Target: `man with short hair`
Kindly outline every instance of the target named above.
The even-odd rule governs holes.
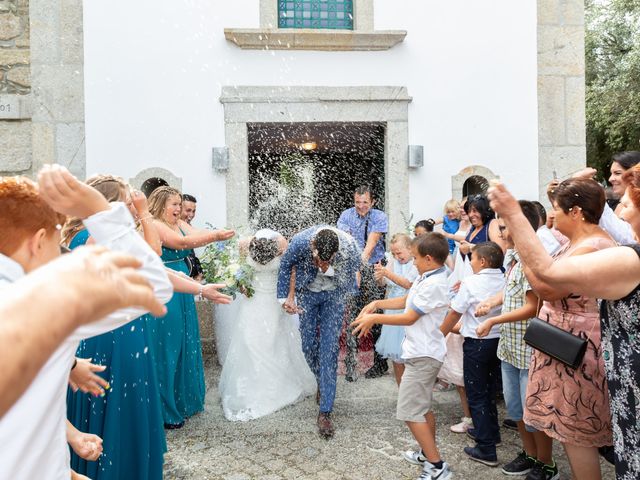
[[[378,263],[386,264],[385,253],[385,236],[388,231],[388,221],[387,216],[383,211],[373,208],[375,201],[371,188],[367,186],[359,186],[354,193],[354,202],[355,206],[342,212],[337,223],[338,228],[352,235],[362,250],[361,260],[359,293],[350,300],[349,324],[355,319],[364,306],[374,301],[384,298],[386,288],[377,284],[374,277],[374,265]],[[346,329],[347,348],[347,354],[345,358],[346,374],[346,381],[355,381],[357,377],[356,369],[357,361],[358,339],[353,334],[350,327]],[[365,374],[365,378],[374,378],[384,375],[388,369],[387,361],[378,354],[374,349],[374,364]],[[381,325],[376,325],[371,330],[374,346],[381,334]]]
[[[195,197],[189,194],[182,194],[182,202],[181,217],[186,223],[190,224],[195,216],[196,212],[197,205],[197,201]]]
[[[356,276],[360,262],[360,252],[353,238],[343,232],[328,226],[321,225],[311,227],[295,235],[281,259],[277,288],[277,296],[283,303],[284,310],[289,314],[300,313],[300,329],[303,353],[318,383],[317,401],[319,405],[319,413],[317,423],[320,435],[328,439],[335,433],[331,417],[336,390],[339,339],[347,298],[354,294],[356,289]]]

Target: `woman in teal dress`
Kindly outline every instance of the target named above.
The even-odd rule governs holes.
[[[184,420],[204,409],[205,389],[204,373],[198,320],[193,294],[175,292],[170,302],[166,304],[167,314],[161,318],[149,318],[147,322],[147,332],[159,382],[165,428],[179,428],[184,424]],[[181,195],[179,191],[170,187],[160,187],[149,196],[149,210],[155,219],[154,224],[162,242],[162,258],[167,268],[189,275],[189,271],[185,259],[191,249],[233,236],[233,231],[213,231],[196,229],[180,219]]]
[[[95,397],[90,394],[74,393],[69,389],[67,400],[67,415],[70,422],[81,431],[96,434],[103,439],[103,453],[97,461],[89,462],[72,453],[71,461],[73,470],[94,480],[126,479],[139,480],[162,479],[163,455],[166,451],[166,445],[157,380],[145,334],[146,319],[145,315],[120,328],[99,336],[82,340],[75,356],[82,358],[91,358],[93,363],[108,367],[102,374],[111,384],[103,397]],[[101,176],[90,179],[86,182],[95,187],[110,201],[123,201],[125,193],[125,183],[114,177]],[[65,227],[64,232],[69,248],[73,249],[88,242],[89,235],[80,222],[71,220]]]

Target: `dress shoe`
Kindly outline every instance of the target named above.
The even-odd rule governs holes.
[[[345,380],[349,382],[355,382],[357,379],[357,375],[354,371],[353,373],[346,373],[345,376]]]
[[[170,430],[179,429],[183,427],[185,423],[183,420],[182,422],[176,423],[175,424],[171,423],[164,423],[164,428],[168,430]]]
[[[319,431],[320,436],[326,439],[333,437],[335,430],[331,418],[330,412],[326,413],[320,412],[317,419],[317,423]]]
[[[318,387],[316,394],[316,402],[319,406],[320,400],[320,391]]]

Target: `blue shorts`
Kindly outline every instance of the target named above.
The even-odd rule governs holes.
[[[526,401],[526,391],[528,380],[528,369],[520,369],[507,362],[502,361],[501,364],[503,391],[508,418],[517,422],[523,420],[523,412]],[[527,431],[535,431],[535,429],[527,426]]]

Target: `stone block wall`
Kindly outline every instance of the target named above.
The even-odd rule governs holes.
[[[28,0],[0,0],[0,174],[28,173],[32,163],[32,136],[29,103],[31,91],[30,54],[30,28]]]
[[[585,88],[584,15],[584,0],[538,0],[538,106],[539,194],[542,201],[547,202],[546,186],[553,178],[553,171],[560,179],[568,176],[586,165]]]

